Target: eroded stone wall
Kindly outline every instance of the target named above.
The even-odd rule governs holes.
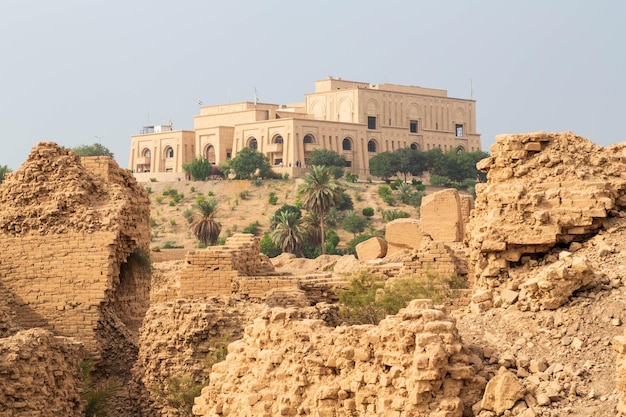
[[[320,320],[301,320],[296,310],[273,309],[267,311],[246,328],[243,339],[230,344],[226,361],[214,365],[209,386],[204,388],[194,407],[194,414],[202,416],[273,416],[277,415],[350,416],[382,416],[397,415],[459,417],[481,398],[486,381],[476,375],[481,360],[475,360],[472,367],[469,352],[460,340],[453,320],[427,300],[416,300],[394,316],[389,316],[377,326],[372,325],[329,328]]]
[[[498,136],[491,149],[492,155],[477,164],[478,168],[487,173],[488,183],[476,185],[477,197],[472,218],[468,226],[468,235],[470,262],[474,272],[473,278],[478,288],[493,288],[508,280],[508,268],[542,256],[558,245],[564,246],[574,242],[585,240],[596,233],[608,216],[626,207],[626,179],[623,174],[626,167],[626,145],[622,143],[604,149],[570,132],[561,133],[535,133]]]
[[[42,329],[31,329],[21,331],[7,338],[0,338],[0,416],[21,416],[57,417],[61,416],[76,417],[84,416],[81,395],[83,384],[80,362],[83,356],[82,345],[71,339],[55,336],[49,331]]]
[[[141,319],[148,306],[150,285],[148,247],[149,243],[149,202],[145,190],[137,184],[130,172],[120,169],[112,159],[104,157],[80,158],[71,151],[50,142],[37,144],[22,166],[7,177],[0,187],[0,285],[14,297],[9,307],[17,312],[17,319],[24,328],[43,327],[59,335],[75,337],[85,344],[86,350],[95,357],[101,356],[102,341],[98,327],[101,323],[115,321],[127,327],[130,335],[136,338]],[[104,320],[103,313],[105,305],[107,312],[117,315],[115,320]]]

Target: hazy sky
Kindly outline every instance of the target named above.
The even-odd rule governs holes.
[[[626,139],[626,1],[531,0],[517,1],[320,0],[312,1],[249,0],[245,1],[175,0],[1,0],[0,7],[0,121],[2,148],[0,164],[17,169],[38,141],[54,141],[68,147],[100,141],[114,152],[119,165],[127,168],[130,139],[143,125],[173,123],[175,129],[193,129],[193,116],[198,113],[198,99],[206,105],[252,100],[255,87],[262,102],[281,104],[303,101],[305,93],[314,92],[314,82],[330,75],[374,84],[391,83],[446,89],[451,97],[469,98],[472,78],[477,102],[477,124],[484,150],[488,150],[496,134],[535,131],[572,131],[604,146]]]

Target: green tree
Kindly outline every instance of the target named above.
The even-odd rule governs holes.
[[[398,172],[404,175],[404,181],[407,182],[407,174],[417,176],[421,176],[426,169],[426,162],[422,153],[417,150],[409,148],[400,148],[393,152],[396,155],[398,167]]]
[[[322,244],[321,229],[320,227],[321,221],[320,215],[316,213],[312,212],[308,212],[303,218],[303,224],[306,229],[307,233],[307,243],[308,243],[317,247]],[[328,223],[327,219],[325,223]]]
[[[302,223],[302,218],[297,215],[297,213],[286,211],[280,213],[277,219],[276,226],[271,235],[273,243],[285,252],[296,254],[302,254],[302,246],[303,246],[306,234],[306,230]]]
[[[321,166],[329,167],[335,179],[343,176],[344,167],[347,165],[345,158],[341,155],[334,151],[326,149],[316,149],[310,152],[308,160],[308,164],[312,166],[316,165]]]
[[[208,199],[204,199],[203,197],[199,197],[193,207],[201,213],[201,219],[192,226],[192,231],[199,241],[206,245],[216,245],[221,229],[221,224],[212,219],[217,211],[217,206],[218,202],[216,198],[212,197]]]
[[[91,145],[82,145],[72,148],[73,152],[79,156],[83,157],[90,156],[107,156],[113,158],[114,154],[105,146],[99,143],[95,143]]]
[[[191,162],[183,164],[183,169],[185,173],[191,175],[192,179],[198,181],[204,181],[210,176],[211,172],[211,163],[205,158],[202,157],[198,158],[194,158]]]
[[[244,179],[250,178],[258,173],[258,176],[265,177],[268,175],[270,168],[270,164],[268,158],[263,154],[254,149],[246,147],[237,153],[235,157],[230,162],[230,166],[235,172],[239,178]]]
[[[341,202],[341,189],[333,177],[329,168],[322,166],[313,166],[311,170],[305,177],[304,181],[299,190],[300,200],[304,208],[319,215],[322,220],[320,222],[320,232],[322,237],[322,241],[320,246],[322,255],[325,253],[324,240],[325,236],[324,227],[324,217],[331,207],[335,206]]]
[[[399,170],[399,163],[396,155],[392,153],[387,151],[378,154],[372,157],[369,161],[369,169],[371,174],[382,179],[386,181],[391,177],[395,176]]]
[[[0,166],[0,184],[3,182],[6,175],[8,173],[12,172],[12,171],[9,167],[5,165],[6,166]]]
[[[343,229],[351,233],[353,233],[355,238],[357,233],[363,232],[367,224],[367,219],[359,215],[353,210],[348,211],[341,224]]]

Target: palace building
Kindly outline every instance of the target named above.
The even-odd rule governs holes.
[[[274,172],[297,177],[307,172],[309,155],[313,149],[330,149],[344,156],[348,164],[347,169],[362,177],[369,175],[369,159],[378,153],[408,147],[424,151],[437,147],[445,151],[452,149],[471,152],[481,150],[480,136],[476,131],[476,101],[449,97],[446,90],[388,84],[374,85],[362,82],[347,81],[334,76],[315,82],[315,93],[305,94],[303,103],[282,105],[253,102],[246,102],[200,107],[200,114],[194,116],[194,130],[173,130],[171,125],[145,127],[140,134],[132,136],[129,168],[139,176],[169,173],[179,175],[183,173],[182,165],[196,157],[205,157],[215,165],[235,156],[243,147],[252,147],[267,156]]]

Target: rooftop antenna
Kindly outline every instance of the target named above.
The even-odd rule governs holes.
[[[473,80],[474,79],[470,79],[470,99],[473,100],[474,87]]]
[[[259,100],[257,88],[255,86],[254,93],[254,104],[255,108],[256,108],[258,101]]]
[[[101,142],[104,137],[100,136],[94,136],[98,141],[99,144],[101,144]]]

